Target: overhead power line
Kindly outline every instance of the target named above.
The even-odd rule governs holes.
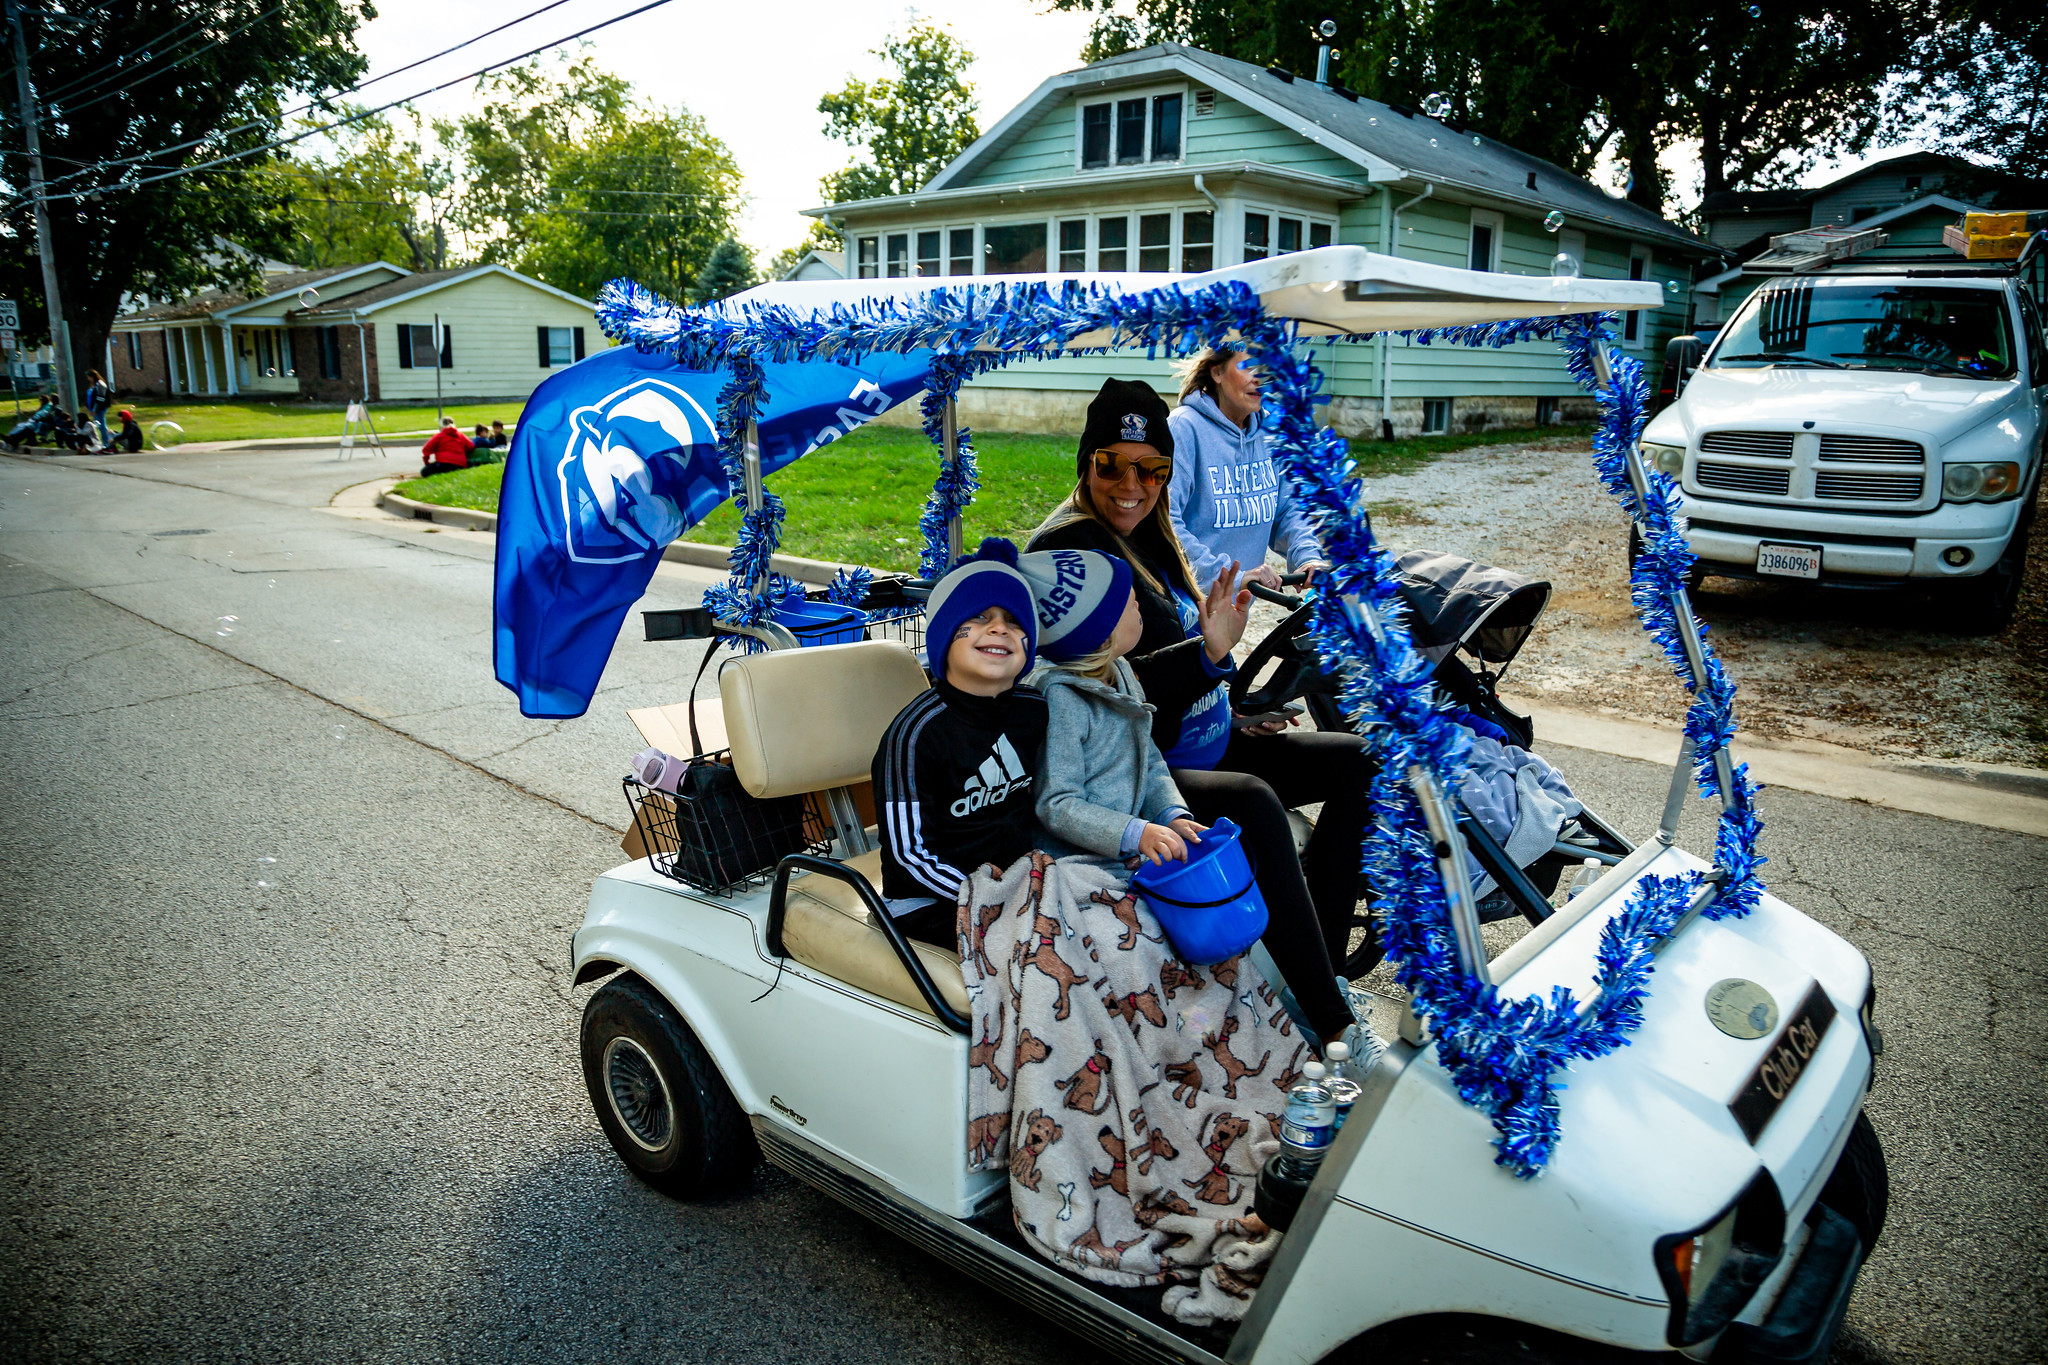
[[[189,62],[209,48],[220,45],[283,8],[283,0],[220,39],[208,39],[203,30],[169,42],[159,38],[138,52],[146,53],[135,66],[94,69],[61,86],[41,93],[40,102],[46,110],[57,103],[86,97],[139,76],[142,68],[170,57],[180,49],[198,43],[196,50],[182,56],[163,71],[150,73],[150,79]],[[169,33],[174,33],[212,16],[201,13],[174,27]],[[88,100],[82,104],[67,107],[67,112],[87,107],[98,100]]]
[[[296,143],[367,119],[375,115],[504,68],[669,3],[671,0],[650,0],[636,8],[523,52],[408,95],[287,137],[187,167],[183,167],[139,179],[44,195],[47,200],[76,199],[103,193],[120,193],[231,163]],[[126,159],[129,163],[167,154],[162,151]],[[79,171],[63,178],[68,181],[86,175]],[[122,163],[110,162],[101,165],[107,169]],[[243,125],[228,134],[256,125]]]
[[[224,45],[275,14],[284,7],[285,0],[278,0],[277,4],[216,40],[211,40],[160,69],[137,78],[138,82],[153,81],[197,59],[212,48]],[[77,103],[65,105],[64,111],[67,116],[73,116],[82,111],[126,92],[127,86],[111,76],[106,84],[112,86]],[[42,101],[45,112],[53,105],[50,97],[45,96]]]

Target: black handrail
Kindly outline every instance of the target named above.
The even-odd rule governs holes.
[[[842,863],[815,855],[799,853],[787,855],[779,861],[772,886],[765,932],[767,950],[778,959],[789,957],[783,935],[788,885],[792,871],[802,870],[840,880],[853,888],[888,941],[932,1013],[949,1028],[964,1036],[971,1034],[971,1023],[944,1000],[931,976],[900,931],[887,908],[866,877]]]
[[[1548,898],[1540,892],[1477,818],[1458,804],[1458,825],[1475,857],[1481,866],[1510,897],[1532,925],[1540,924],[1555,912]]]

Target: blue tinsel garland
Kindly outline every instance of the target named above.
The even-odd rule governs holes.
[[[1342,703],[1380,760],[1363,860],[1390,955],[1464,1100],[1488,1112],[1499,1135],[1497,1161],[1525,1178],[1541,1173],[1558,1141],[1557,1072],[1625,1045],[1640,1023],[1657,941],[1675,924],[1703,883],[1700,874],[1644,879],[1602,932],[1590,1009],[1560,987],[1547,998],[1509,999],[1461,971],[1430,835],[1406,774],[1419,764],[1454,792],[1469,740],[1439,709],[1429,666],[1412,650],[1392,559],[1373,539],[1344,440],[1313,420],[1321,378],[1286,320],[1267,318],[1249,287],[1235,281],[1190,294],[1175,286],[1123,296],[1072,284],[940,289],[914,298],[872,299],[814,318],[767,305],[697,313],[675,307],[626,280],[604,289],[597,314],[611,337],[731,376],[719,403],[729,477],[737,474],[737,442],[760,403],[760,364],[932,349],[940,353],[923,415],[936,443],[939,407],[966,376],[1012,360],[1143,346],[1147,355],[1185,355],[1236,334],[1272,376],[1267,425],[1282,470],[1334,567],[1312,590],[1313,636],[1328,668],[1340,679]],[[1553,317],[1402,333],[1412,343],[1495,347],[1555,337],[1577,382],[1594,393],[1602,415],[1593,458],[1601,480],[1643,529],[1644,548],[1632,576],[1632,599],[1694,699],[1686,720],[1702,794],[1719,792],[1715,756],[1733,734],[1733,685],[1703,640],[1704,678],[1691,676],[1672,603],[1691,566],[1672,480],[1653,472],[1648,503],[1639,507],[1625,459],[1646,418],[1647,385],[1635,360],[1611,351],[1612,383],[1597,383],[1593,352],[1610,335],[1602,318]],[[1753,785],[1739,764],[1714,844],[1719,889],[1709,917],[1748,914],[1761,892]],[[731,583],[705,595],[722,620],[758,619],[773,608],[745,591],[767,568],[783,515],[772,495],[745,516]],[[922,520],[925,572],[942,572],[945,522],[972,497],[974,473],[964,431],[961,454],[935,488]],[[1351,622],[1339,605],[1345,595],[1371,605],[1384,627],[1377,635]],[[1074,346],[1088,333],[1107,334],[1102,345]],[[769,599],[794,586],[770,577]]]

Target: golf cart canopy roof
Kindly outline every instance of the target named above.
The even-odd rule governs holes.
[[[755,306],[768,305],[803,316],[820,317],[877,300],[909,300],[942,289],[1042,286],[1056,294],[1069,283],[1114,294],[1136,294],[1175,285],[1189,294],[1226,281],[1242,281],[1255,291],[1267,316],[1295,319],[1302,337],[1323,337],[1451,327],[1536,317],[1652,309],[1663,305],[1663,289],[1653,282],[1477,272],[1377,254],[1355,246],[1334,246],[1293,253],[1200,274],[1132,273],[994,275],[878,278],[768,283],[729,298],[717,309],[737,321]],[[1078,336],[1066,343],[1071,349],[1107,345],[1107,332]],[[998,349],[988,342],[977,349]]]

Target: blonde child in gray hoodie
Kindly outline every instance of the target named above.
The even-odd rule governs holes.
[[[1038,821],[1049,835],[1043,846],[1057,857],[1085,854],[1125,862],[1140,856],[1153,863],[1186,859],[1186,839],[1198,838],[1206,827],[1194,822],[1151,735],[1152,709],[1124,655],[1137,646],[1143,626],[1127,562],[1093,551],[1055,550],[1019,556],[1018,569],[1032,585],[1039,618],[1038,650],[1043,662],[1026,681],[1044,695],[1048,713],[1045,751],[1036,775]]]

